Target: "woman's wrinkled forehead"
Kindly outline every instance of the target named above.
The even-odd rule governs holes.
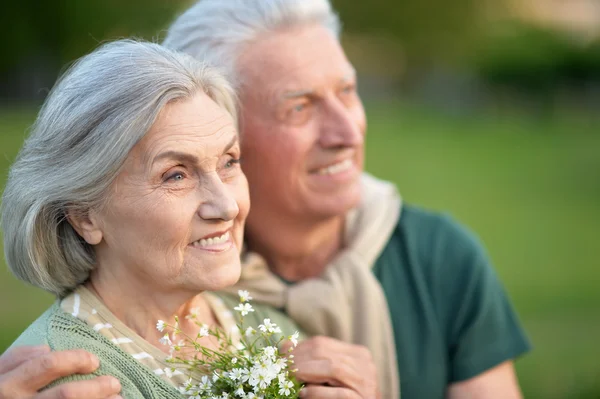
[[[200,94],[185,100],[170,103],[166,105],[149,131],[132,150],[132,155],[141,160],[144,165],[152,164],[160,154],[168,152],[182,152],[194,154],[198,157],[207,156],[213,156],[221,153],[236,145],[238,141],[238,134],[231,115],[204,94]]]

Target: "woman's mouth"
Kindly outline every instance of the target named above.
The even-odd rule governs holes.
[[[209,238],[203,238],[193,242],[189,244],[195,248],[213,251],[222,251],[226,250],[230,248],[232,243],[231,240],[231,235],[229,230],[221,235]]]

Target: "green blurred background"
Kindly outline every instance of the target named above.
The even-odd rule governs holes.
[[[600,398],[600,116],[600,2],[596,0],[469,0],[333,1],[344,22],[343,46],[359,72],[359,86],[368,114],[367,170],[397,183],[406,201],[450,213],[481,235],[536,349],[516,364],[526,398]],[[0,13],[1,50],[0,67],[0,188],[42,101],[63,66],[97,46],[101,41],[133,35],[152,40],[161,39],[168,24],[191,1],[163,0],[100,0],[49,2],[25,1],[8,5]],[[0,353],[53,301],[49,295],[16,281],[0,264]]]

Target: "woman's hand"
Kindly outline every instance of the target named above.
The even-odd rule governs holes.
[[[77,399],[81,398],[98,399],[116,399],[121,398],[118,394],[121,388],[119,381],[113,377],[107,376],[101,376],[89,380],[66,383],[38,393],[38,391],[57,379],[74,374],[89,374],[98,368],[99,362],[96,356],[82,350],[74,350],[51,352],[49,347],[45,346],[35,347],[18,347],[5,352],[0,358],[0,399],[64,399],[68,398]]]
[[[293,351],[294,361],[292,368],[297,368],[296,377],[306,384],[301,393],[301,398],[338,398],[375,399],[379,397],[378,390],[376,369],[370,351],[363,346],[346,343],[329,337],[320,336],[301,341]],[[287,352],[291,344],[287,341],[282,349]]]

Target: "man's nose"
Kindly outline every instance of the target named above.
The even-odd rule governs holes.
[[[321,145],[325,148],[335,148],[356,147],[362,145],[364,140],[364,133],[357,114],[357,110],[351,107],[348,107],[339,100],[335,99],[328,102],[324,110],[322,117],[323,119],[321,129],[320,139]]]

